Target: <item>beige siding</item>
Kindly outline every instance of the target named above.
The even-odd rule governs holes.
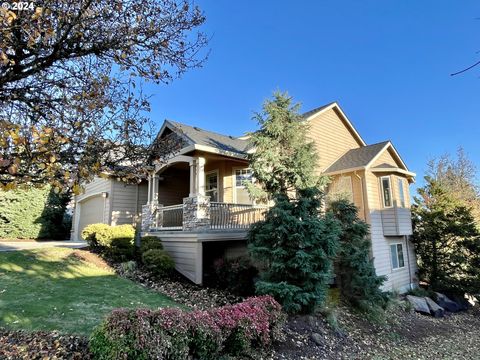
[[[372,165],[372,167],[376,167],[381,165],[386,164],[396,167],[400,166],[399,165],[394,159],[388,148],[387,150],[383,151],[383,153],[376,159]]]
[[[387,280],[384,286],[387,289],[403,291],[407,290],[410,283],[414,281],[409,279],[415,277],[416,266],[415,259],[412,248],[409,253],[410,265],[410,271],[409,271],[407,254],[405,250],[405,259],[406,267],[401,269],[392,270],[390,252],[390,245],[396,242],[402,242],[405,244],[405,237],[385,237],[382,222],[382,213],[383,207],[381,199],[379,176],[367,170],[366,175],[366,185],[368,196],[368,202],[371,230],[372,253],[377,274],[387,276]]]
[[[319,156],[319,170],[323,170],[330,165],[349,150],[354,148],[358,148],[361,144],[356,140],[352,132],[347,128],[346,124],[333,108],[318,115],[309,121],[309,131],[308,135],[315,143]]]
[[[110,223],[110,202],[108,198],[111,194],[111,180],[98,177],[95,177],[91,182],[83,184],[83,189],[82,194],[75,196],[75,207],[72,219],[72,223],[71,238],[76,240],[80,238],[79,232],[77,231],[79,226],[80,220],[81,211],[79,211],[82,201],[87,201],[87,199],[98,196],[102,196],[102,193],[106,193],[107,197],[104,201],[102,221],[108,224]]]
[[[363,198],[363,186],[362,182],[363,172],[357,172],[357,174],[350,172],[351,173],[346,173],[339,175],[334,176],[331,178],[331,182],[328,187],[329,191],[336,191],[336,186],[339,181],[341,177],[347,177],[351,179],[352,189],[352,198],[353,202],[358,209],[358,214],[361,219],[365,220],[365,206]]]
[[[131,224],[134,225],[138,220],[138,203],[139,193],[137,184],[127,184],[121,181],[113,180],[111,202],[112,206],[111,215],[111,225]]]

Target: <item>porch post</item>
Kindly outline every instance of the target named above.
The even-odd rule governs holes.
[[[189,162],[190,168],[190,180],[189,184],[190,186],[189,195],[190,197],[194,196],[195,192],[195,185],[196,181],[195,178],[196,172],[195,167],[196,169],[196,164],[195,159],[193,159]]]
[[[158,203],[159,187],[159,177],[157,173],[156,172],[153,176],[153,181],[152,202],[153,204],[157,204]]]
[[[149,173],[147,180],[148,180],[148,187],[147,200],[147,204],[151,204],[152,200],[152,177]]]
[[[198,195],[205,196],[205,158],[199,156],[196,160],[197,165],[196,168],[196,194]]]

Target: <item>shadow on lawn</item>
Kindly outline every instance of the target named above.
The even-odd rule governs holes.
[[[66,333],[88,334],[112,309],[120,307],[143,307],[154,308],[179,306],[174,301],[162,294],[145,289],[129,280],[118,277],[110,270],[98,267],[83,260],[73,250],[59,249],[43,249],[41,250],[0,253],[0,324],[11,328],[31,330],[56,330]]]

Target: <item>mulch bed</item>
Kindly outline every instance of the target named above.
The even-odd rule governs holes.
[[[193,309],[199,309],[203,310],[215,307],[241,302],[243,298],[232,294],[225,290],[199,286],[192,283],[179,274],[177,272],[168,278],[160,278],[156,277],[140,265],[137,269],[129,272],[124,272],[122,268],[119,264],[111,264],[119,275],[134,281],[148,288],[152,289],[170,297],[175,301]]]
[[[84,337],[68,335],[64,335],[54,332],[36,332],[30,333],[22,331],[10,331],[0,328],[0,359],[21,359],[30,360],[59,359],[86,360],[91,359],[88,349],[88,340]]]

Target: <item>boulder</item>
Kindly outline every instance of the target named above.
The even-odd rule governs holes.
[[[320,334],[314,332],[314,333],[311,334],[311,339],[315,344],[319,346],[323,345],[324,341],[324,340]]]
[[[459,295],[453,295],[455,296],[450,296],[450,299],[456,303],[459,307],[460,310],[464,311],[468,310],[471,306],[470,302],[464,297],[463,297]]]
[[[461,309],[459,305],[455,302],[448,298],[446,295],[436,292],[437,300],[437,304],[445,310],[451,312],[459,312]]]
[[[411,295],[407,295],[406,297],[407,299],[412,305],[414,307],[415,311],[426,314],[430,314],[430,309],[425,299],[426,298]]]
[[[444,316],[444,309],[435,302],[430,298],[429,297],[425,297],[425,299],[430,310],[431,315],[435,317],[435,318],[439,318]]]

